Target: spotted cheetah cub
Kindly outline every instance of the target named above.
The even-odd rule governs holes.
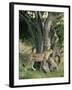
[[[33,70],[37,70],[33,67],[35,61],[36,62],[41,62],[45,60],[48,60],[49,55],[52,53],[52,50],[48,50],[50,51],[46,51],[42,53],[31,53],[26,55],[28,61],[26,67],[25,65],[25,70],[26,72],[29,67],[31,63],[31,67]]]

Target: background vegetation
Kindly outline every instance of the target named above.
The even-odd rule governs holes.
[[[55,77],[63,77],[64,75],[64,60],[63,62],[64,55],[63,57],[64,49],[63,51],[64,45],[64,13],[62,12],[51,12],[41,11],[43,12],[37,11],[19,11],[19,77],[20,79],[37,78]],[[37,53],[41,53],[49,49],[52,49],[53,51],[53,58],[55,61],[55,56],[57,56],[57,54],[60,58],[60,63],[58,65],[58,71],[55,70],[55,71],[45,73],[43,70],[39,70],[40,64],[40,63],[35,62],[34,66],[37,70],[35,71],[31,70],[31,69],[27,71],[24,71],[25,65],[27,65],[27,60],[26,60],[24,55],[27,54],[28,54],[35,51]]]

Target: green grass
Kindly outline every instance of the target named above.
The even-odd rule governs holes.
[[[36,70],[36,71],[34,71],[30,69],[28,71],[23,70],[26,69],[23,67],[23,64],[27,65],[27,63],[24,56],[25,55],[25,53],[29,52],[28,53],[31,52],[31,46],[29,46],[25,44],[20,42],[20,45],[19,46],[21,47],[19,48],[20,50],[19,51],[21,52],[19,53],[19,79],[32,79],[32,78],[51,78],[51,77],[63,77],[64,76],[64,65],[63,62],[62,63],[60,63],[58,71],[47,72],[46,74],[43,70]],[[62,58],[63,59],[63,58]],[[62,61],[63,61],[63,60]]]

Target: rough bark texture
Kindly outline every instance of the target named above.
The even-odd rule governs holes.
[[[46,51],[48,49],[48,45],[49,41],[48,43],[49,34],[52,23],[52,22],[54,18],[53,14],[49,12],[48,17],[45,23],[43,33],[43,51]]]
[[[53,21],[54,17],[52,13],[50,13],[49,12],[48,17],[45,23],[43,33],[43,51],[47,51],[49,46],[48,46],[50,42],[48,41],[50,37],[49,36],[50,29]],[[43,68],[45,72],[49,71],[49,67],[47,66],[48,64],[46,61],[44,61],[43,66]],[[46,64],[47,64],[47,65],[46,65]]]

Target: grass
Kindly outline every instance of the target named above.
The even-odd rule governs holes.
[[[27,62],[26,62],[24,55],[25,53],[30,53],[31,52],[31,46],[30,45],[26,45],[25,43],[22,43],[20,42],[20,45],[19,46],[20,46],[19,51],[20,53],[19,53],[19,79],[33,79],[33,78],[51,78],[51,77],[63,77],[64,76],[64,65],[63,62],[62,63],[60,63],[58,71],[47,72],[47,73],[43,72],[43,70],[36,70],[36,71],[34,71],[30,69],[27,71],[24,70],[23,64],[25,64],[26,66]],[[62,59],[63,59],[63,58]],[[63,60],[62,61],[63,61]]]

